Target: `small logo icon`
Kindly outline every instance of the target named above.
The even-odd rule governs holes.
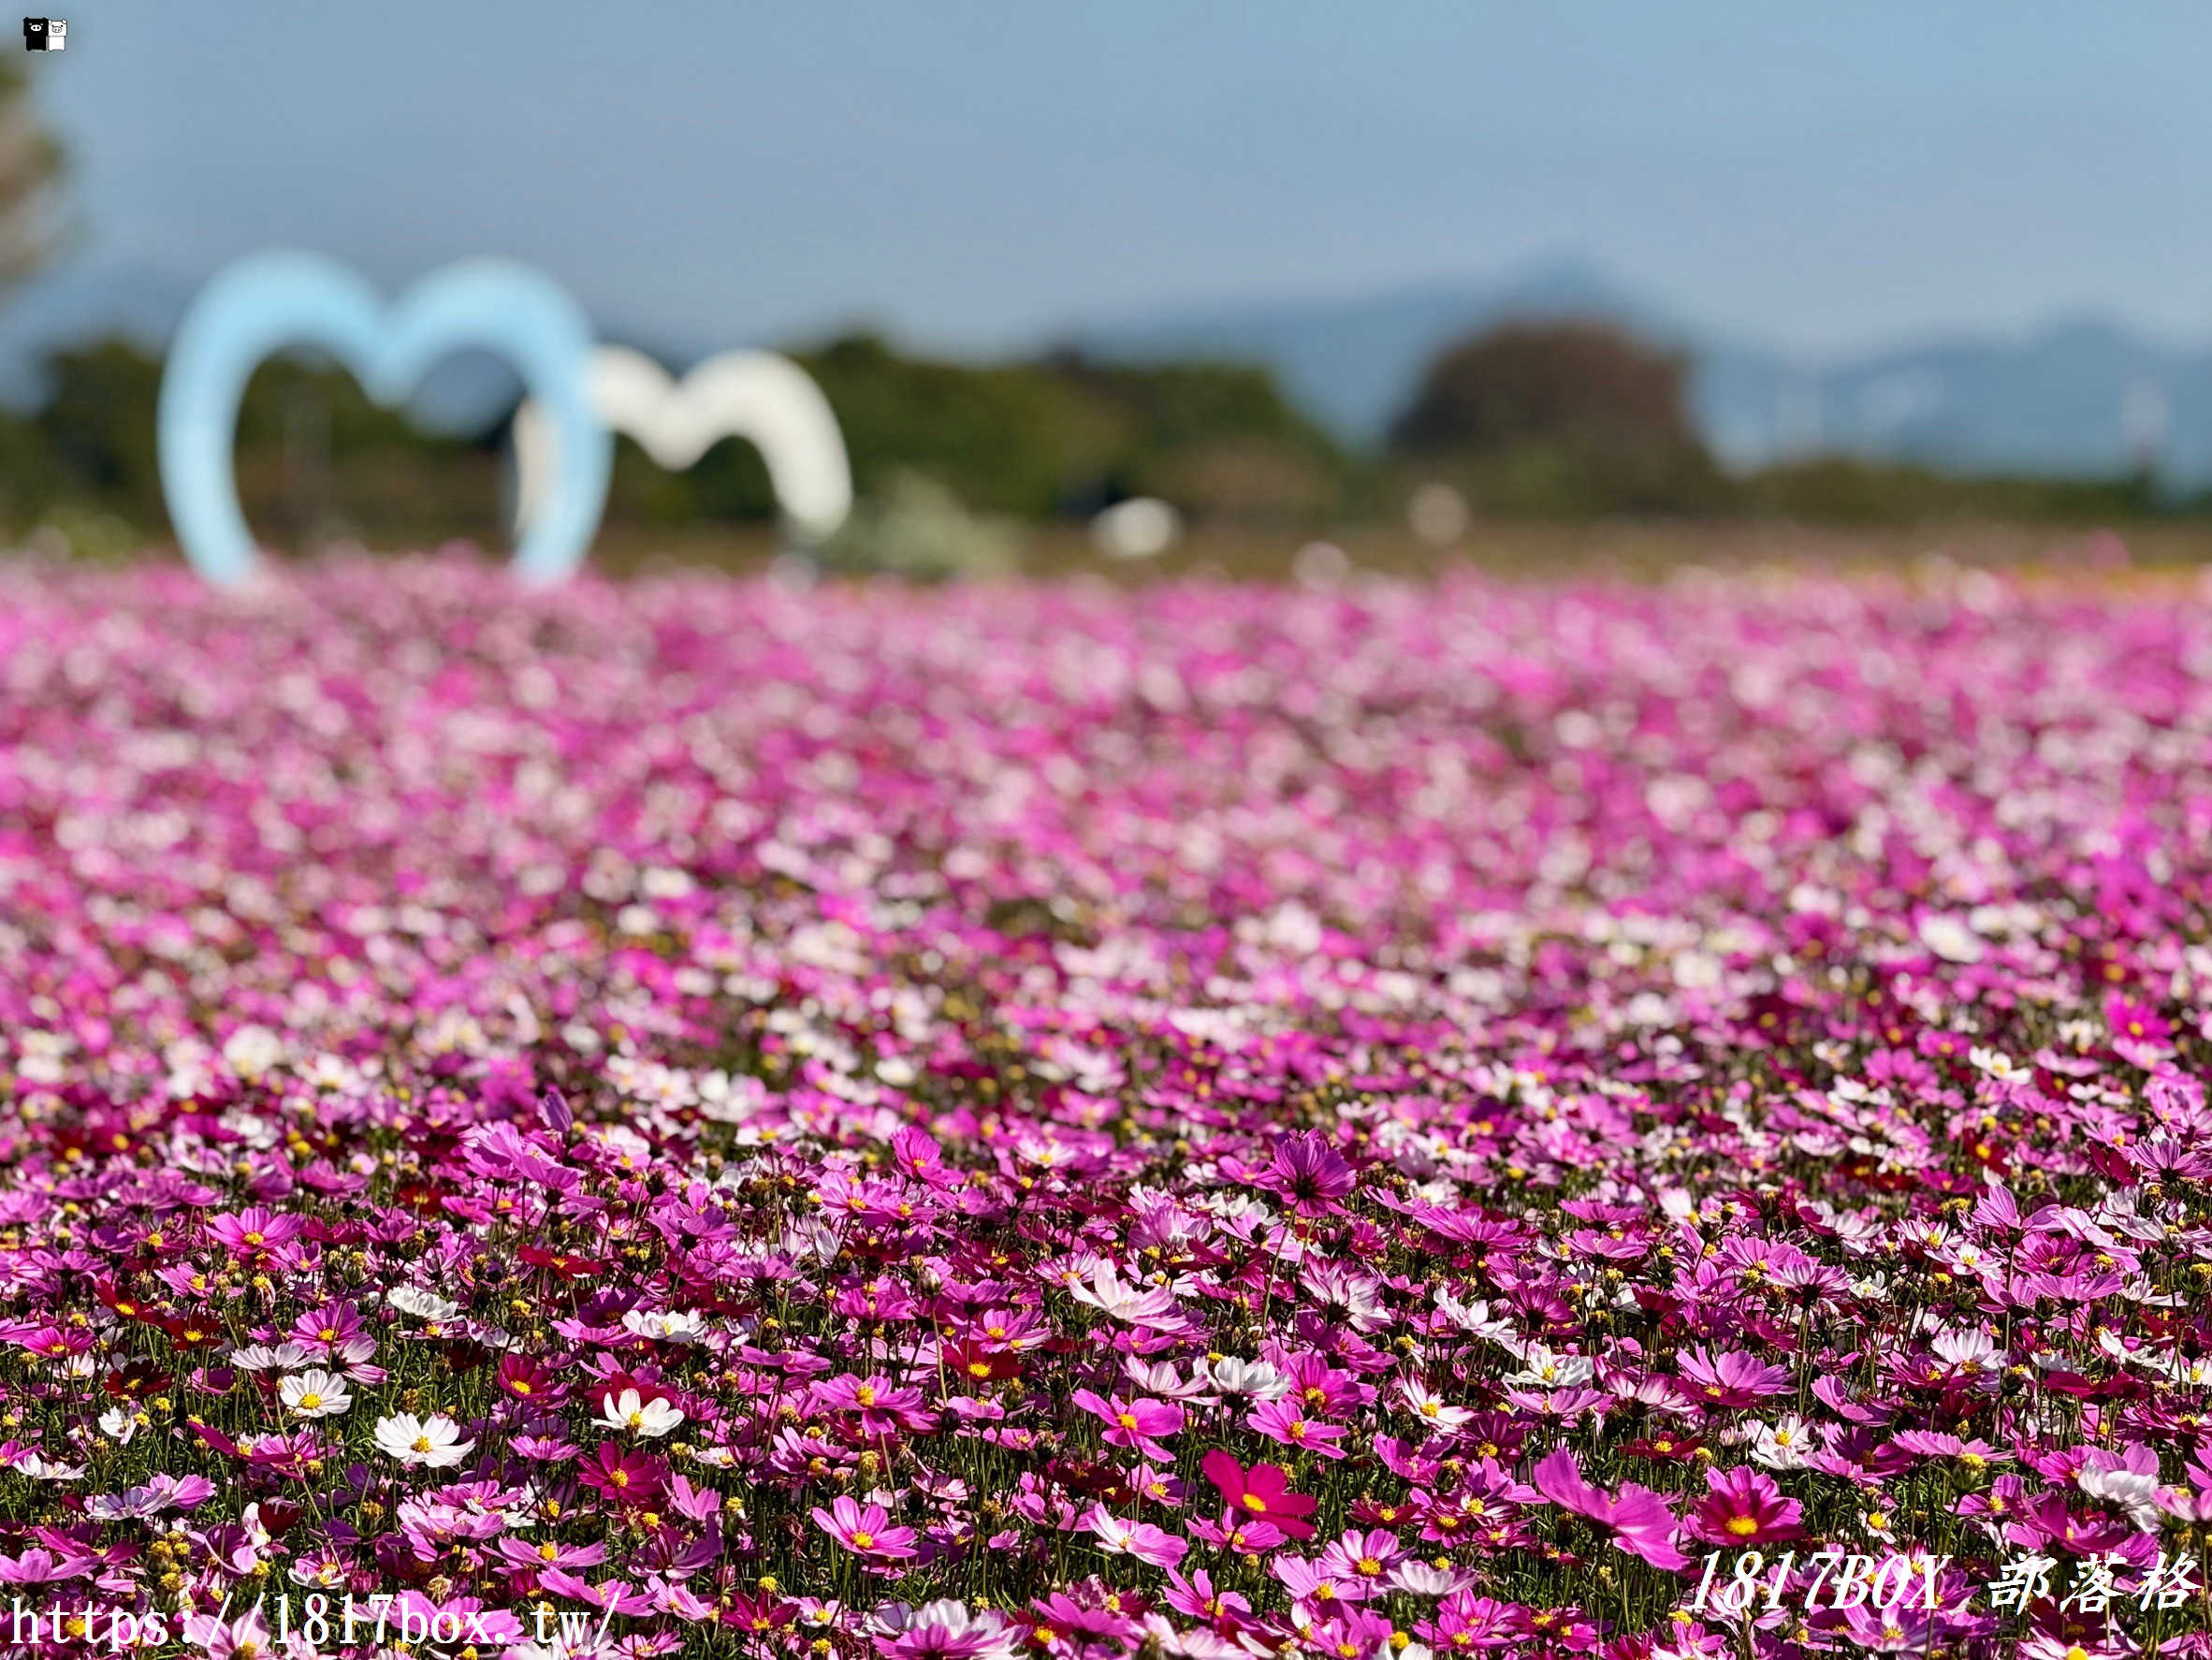
[[[65,51],[67,23],[64,19],[25,17],[22,21],[26,51]]]

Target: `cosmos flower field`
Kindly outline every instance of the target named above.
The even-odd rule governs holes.
[[[697,575],[522,594],[496,569],[405,561],[323,566],[241,599],[168,573],[0,570],[0,1596],[92,1612],[35,1652],[105,1651],[112,1613],[167,1613],[172,1645],[212,1654],[399,1652],[394,1635],[334,1631],[343,1597],[445,1616],[478,1655],[611,1653],[910,1659],[1895,1654],[2049,1658],[2208,1652],[2202,1561],[2212,1504],[2212,609],[2190,593],[1953,576],[1360,588],[782,587]],[[1912,1594],[1841,1607],[1809,1582],[1823,1551],[1900,1564]],[[2049,1592],[1998,1607],[1989,1586],[2015,1558],[2049,1558]],[[2115,1594],[2061,1606],[2091,1566]],[[1757,1551],[1759,1595],[1721,1596]]]

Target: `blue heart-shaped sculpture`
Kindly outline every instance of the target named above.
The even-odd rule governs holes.
[[[466,346],[488,348],[510,359],[558,434],[552,489],[516,551],[516,568],[531,582],[558,582],[583,561],[604,508],[611,470],[613,439],[594,412],[588,381],[593,332],[584,313],[556,284],[531,269],[506,260],[471,259],[424,277],[389,313],[363,279],[334,260],[305,253],[271,252],[247,257],[224,270],[201,292],[180,326],[168,354],[158,410],[158,460],[171,520],[186,557],[208,579],[226,584],[245,581],[255,568],[255,544],[238,502],[232,455],[240,400],[255,368],[276,350],[294,345],[320,346],[349,367],[378,403],[396,404],[437,358]]]

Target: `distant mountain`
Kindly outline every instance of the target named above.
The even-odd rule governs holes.
[[[1505,320],[1594,315],[1620,319],[1649,337],[1687,343],[1687,331],[1584,261],[1559,259],[1486,284],[1447,283],[1392,289],[1349,299],[1295,303],[1230,304],[1158,317],[1111,322],[1073,330],[1073,341],[1084,349],[1120,359],[1201,356],[1262,362],[1273,370],[1287,393],[1343,437],[1361,444],[1378,440],[1435,353],[1450,342]]]
[[[2113,474],[2147,459],[2174,485],[2212,483],[2212,350],[2178,348],[2095,317],[2062,320],[2021,337],[1958,334],[1826,363],[1807,360],[1695,326],[1581,260],[1556,260],[1508,273],[1494,281],[1426,284],[1347,299],[1219,307],[1076,327],[1067,336],[1075,345],[1113,359],[1197,355],[1265,363],[1310,413],[1353,444],[1377,443],[1434,355],[1452,342],[1506,320],[1597,315],[1690,355],[1693,412],[1710,444],[1731,465],[1749,466],[1817,451],[1919,462],[1951,471]]]

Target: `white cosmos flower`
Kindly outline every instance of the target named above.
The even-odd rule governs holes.
[[[1993,1048],[1972,1045],[1970,1049],[1970,1061],[1978,1070],[1987,1075],[2001,1081],[2019,1077],[2023,1074],[2020,1066],[2008,1055]]]
[[[227,1358],[229,1364],[240,1369],[254,1372],[298,1366],[313,1357],[308,1347],[296,1341],[287,1341],[277,1346],[255,1345],[236,1348]]]
[[[26,1453],[16,1461],[13,1467],[22,1474],[36,1479],[57,1480],[73,1480],[82,1478],[86,1473],[86,1467],[48,1460],[36,1453]]]
[[[1417,1380],[1407,1379],[1401,1383],[1401,1391],[1408,1408],[1428,1434],[1452,1434],[1464,1427],[1474,1417],[1473,1410],[1452,1405]]]
[[[451,1320],[459,1311],[458,1304],[434,1293],[418,1288],[404,1286],[392,1289],[386,1295],[386,1302],[400,1312],[435,1323]]]
[[[284,1405],[298,1416],[313,1419],[343,1413],[353,1402],[342,1376],[316,1367],[298,1376],[284,1377],[280,1384],[279,1394]]]
[[[1980,961],[1985,954],[1982,940],[1966,920],[1952,914],[1935,913],[1922,918],[1916,931],[1922,944],[1937,955],[1952,963],[1970,964]]]
[[[283,1039],[269,1028],[255,1025],[240,1027],[226,1041],[221,1052],[225,1060],[240,1078],[251,1079],[283,1061],[285,1052]]]
[[[633,1430],[648,1438],[664,1435],[684,1420],[684,1414],[665,1399],[656,1398],[648,1403],[643,1400],[639,1391],[632,1389],[622,1391],[618,1398],[611,1392],[602,1396],[602,1414],[597,1422],[614,1430]]]
[[[1191,1378],[1184,1379],[1172,1361],[1149,1363],[1133,1355],[1124,1357],[1124,1372],[1133,1383],[1149,1393],[1174,1401],[1217,1405],[1216,1387],[1208,1378],[1202,1359],[1195,1365]]]
[[[135,1414],[119,1405],[109,1408],[97,1420],[101,1432],[120,1445],[127,1445],[137,1433],[139,1426]]]
[[[658,1341],[694,1342],[703,1340],[706,1332],[702,1316],[691,1311],[674,1311],[648,1313],[633,1310],[623,1313],[622,1321],[624,1328],[636,1335]]]
[[[2127,1511],[2132,1522],[2139,1530],[2155,1531],[2159,1522],[2158,1494],[2160,1486],[2156,1473],[2144,1473],[2123,1469],[2105,1471],[2091,1467],[2080,1470],[2075,1478],[2082,1492]]]
[[[1074,1280],[1067,1288],[1076,1300],[1095,1307],[1119,1320],[1165,1332],[1185,1330],[1189,1321],[1175,1305],[1175,1292],[1168,1288],[1125,1285],[1112,1262],[1099,1261],[1088,1283]]]
[[[1201,1360],[1195,1364],[1194,1373],[1203,1373],[1215,1388],[1226,1394],[1247,1396],[1257,1401],[1271,1402],[1283,1398],[1292,1388],[1292,1381],[1266,1361],[1240,1360],[1232,1357],[1210,1362]]]
[[[1515,1336],[1514,1329],[1508,1321],[1492,1318],[1489,1303],[1483,1301],[1463,1302],[1446,1289],[1437,1288],[1433,1299],[1436,1308],[1455,1324],[1474,1335],[1502,1341]]]
[[[378,1448],[402,1463],[438,1469],[457,1464],[473,1448],[473,1441],[460,1441],[458,1425],[440,1413],[425,1420],[406,1412],[378,1420],[373,1436]]]
[[[1541,1344],[1531,1344],[1523,1350],[1524,1371],[1506,1376],[1504,1382],[1514,1386],[1552,1390],[1577,1388],[1588,1382],[1594,1376],[1595,1362],[1591,1357],[1576,1354],[1556,1354]]]
[[[1744,1425],[1754,1442],[1752,1456],[1754,1462],[1769,1469],[1795,1470],[1802,1467],[1816,1446],[1812,1431],[1795,1413],[1783,1417],[1772,1426],[1754,1420]]]
[[[1469,1576],[1460,1570],[1435,1568],[1432,1564],[1409,1557],[1393,1563],[1385,1581],[1388,1586],[1417,1596],[1440,1597],[1461,1588],[1468,1581]]]

